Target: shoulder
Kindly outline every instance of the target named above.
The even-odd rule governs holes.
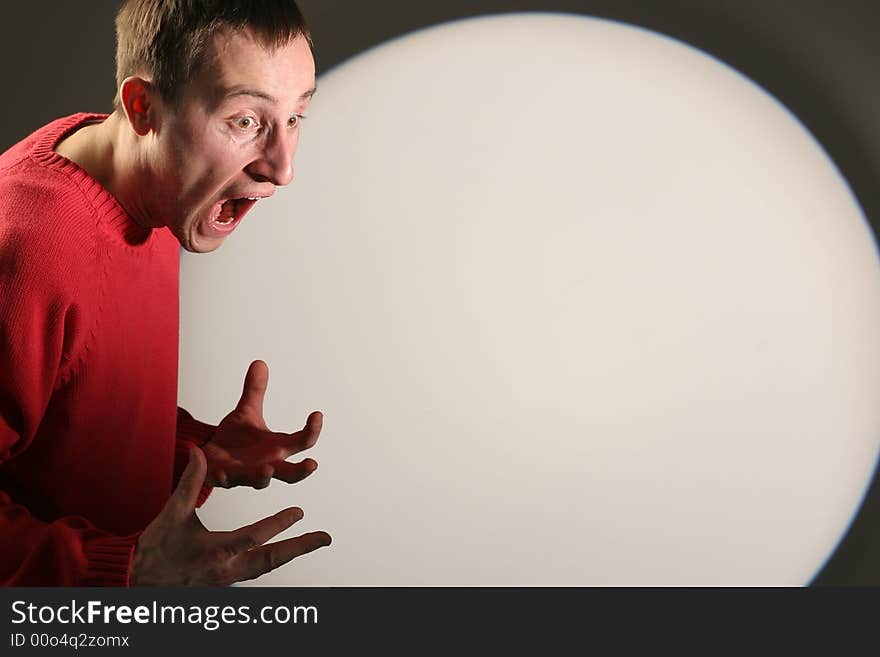
[[[29,286],[37,284],[60,291],[76,286],[76,281],[83,276],[90,276],[96,273],[98,248],[94,212],[77,186],[58,172],[23,164],[0,177],[0,275]]]
[[[7,238],[2,243],[4,247],[12,246],[7,240],[12,237],[24,244],[35,243],[43,247],[53,244],[60,247],[69,242],[74,246],[94,230],[95,210],[78,186],[61,172],[23,162],[0,177],[0,236]]]
[[[34,156],[41,157],[46,157],[50,156],[55,145],[63,137],[89,121],[99,120],[106,115],[96,114],[79,113],[59,118],[39,128],[13,145],[4,152],[0,153],[0,176],[2,176],[5,170],[14,166],[23,160]]]
[[[49,232],[88,216],[91,212],[81,179],[88,177],[73,164],[54,151],[54,147],[63,137],[99,115],[77,114],[58,119],[37,130],[0,156],[0,231],[14,230],[26,234],[37,235],[44,231]]]
[[[87,177],[77,167],[54,151],[54,145],[66,134],[94,115],[78,114],[56,120],[34,132],[0,156],[0,248],[3,256],[29,249],[37,249],[48,256],[59,249],[69,248],[75,251],[83,246],[82,241],[94,239],[95,209],[83,187],[82,179]]]

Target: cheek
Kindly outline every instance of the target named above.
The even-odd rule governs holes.
[[[215,133],[205,135],[200,139],[189,144],[182,162],[182,170],[190,186],[199,187],[214,187],[233,175],[235,171],[241,168],[241,163],[247,156],[250,149],[246,146],[236,142],[227,135]]]
[[[211,154],[217,153],[223,149],[223,145],[229,142],[229,138],[222,126],[218,126],[216,119],[212,119],[204,112],[193,112],[178,124],[174,135],[174,139],[186,156],[195,160],[202,159]]]
[[[188,205],[202,205],[206,199],[214,196],[224,188],[225,184],[257,156],[261,147],[259,139],[233,133],[226,124],[199,113],[177,124],[169,137],[169,147],[172,152],[171,168],[180,189],[179,200]]]
[[[237,135],[229,131],[220,131],[206,135],[201,147],[201,157],[207,162],[218,177],[222,177],[242,168],[248,162],[254,158],[261,148],[261,139],[245,135]]]

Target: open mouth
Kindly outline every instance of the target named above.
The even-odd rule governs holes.
[[[227,232],[232,230],[255,204],[259,199],[259,197],[245,197],[224,200],[218,203],[213,207],[209,223],[216,230],[220,232]]]

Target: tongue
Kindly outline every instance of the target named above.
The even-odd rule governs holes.
[[[229,223],[234,217],[235,204],[235,200],[227,200],[222,204],[220,213],[216,220],[222,223]]]

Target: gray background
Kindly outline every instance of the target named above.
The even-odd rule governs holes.
[[[300,0],[300,5],[311,24],[317,50],[319,74],[367,48],[420,27],[467,16],[506,11],[566,11],[621,20],[676,37],[722,59],[762,85],[793,111],[821,142],[849,182],[876,233],[880,218],[880,101],[880,41],[876,37],[880,23],[880,10],[872,0],[849,0],[830,3],[819,0],[717,0],[710,2],[695,0],[595,0],[567,1],[489,0],[401,3],[390,0]],[[5,64],[3,76],[4,101],[0,106],[0,149],[6,148],[45,122],[76,111],[109,111],[115,89],[113,17],[118,4],[117,0],[90,0],[81,3],[41,0],[6,0],[0,4],[0,56]],[[877,476],[849,532],[813,584],[821,585],[880,585],[880,482]]]

